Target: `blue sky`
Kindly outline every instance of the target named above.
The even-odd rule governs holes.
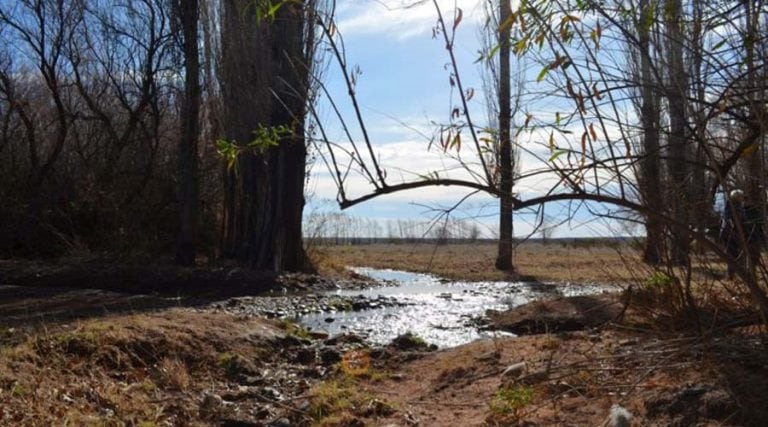
[[[424,136],[433,134],[430,122],[446,123],[457,100],[451,93],[449,81],[449,58],[441,36],[431,37],[437,16],[431,1],[405,10],[400,1],[343,0],[339,2],[336,19],[337,26],[344,39],[349,67],[357,66],[362,72],[355,87],[369,134],[389,180],[394,183],[411,180],[430,170],[451,170],[440,175],[467,179],[467,173],[456,169],[455,156],[447,156],[434,148],[427,152],[429,139]],[[455,46],[462,80],[465,88],[473,88],[477,93],[470,102],[471,115],[476,123],[487,123],[479,64],[475,63],[481,45],[479,31],[485,19],[482,0],[439,0],[448,23],[453,20],[455,5],[463,10],[463,20],[457,31]],[[346,214],[358,217],[381,219],[428,219],[433,215],[426,206],[450,206],[467,194],[467,190],[451,187],[429,187],[381,197],[346,210]],[[335,200],[336,189],[325,166],[318,160],[313,168],[308,190],[312,196],[307,210],[335,210],[327,200]],[[570,223],[557,228],[554,236],[587,236],[616,234],[615,224],[596,223],[586,210],[581,210]],[[498,201],[490,196],[477,195],[470,198],[457,213],[458,217],[475,217],[488,229],[494,228],[497,221]],[[339,105],[349,126],[356,129],[354,115],[338,65],[332,60],[324,77],[329,91]],[[344,142],[344,135],[327,102],[322,98],[318,107],[330,140]],[[551,184],[551,178],[522,182],[516,190],[528,195],[539,194]],[[347,192],[353,195],[367,193],[371,188],[361,176],[348,179]],[[517,235],[530,234],[534,220],[533,215],[519,215],[515,225]],[[553,223],[564,217],[559,206],[551,206],[545,211]],[[545,144],[530,140],[534,151],[539,152]],[[537,115],[552,107],[546,105],[536,105]],[[523,168],[534,159],[526,155],[522,160]],[[353,130],[353,138],[362,139],[359,130]],[[530,66],[535,74],[540,67]]]

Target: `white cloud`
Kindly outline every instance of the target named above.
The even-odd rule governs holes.
[[[369,0],[348,0],[340,2],[338,13],[339,18],[337,26],[346,37],[367,35],[372,36],[383,36],[387,38],[398,40],[405,40],[415,36],[430,34],[432,28],[437,21],[437,14],[432,1],[384,0],[375,1]],[[453,20],[454,12],[457,8],[462,10],[463,14],[462,24],[466,25],[481,22],[484,16],[483,7],[483,0],[437,0],[448,26]]]

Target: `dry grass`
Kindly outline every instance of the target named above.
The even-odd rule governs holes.
[[[410,271],[427,272],[450,279],[478,281],[494,281],[507,280],[511,278],[507,273],[494,269],[497,245],[489,243],[440,245],[421,244],[338,246],[322,247],[323,259],[321,270],[336,270],[342,265],[401,269]],[[582,246],[565,245],[558,243],[525,243],[520,246],[515,255],[515,264],[519,275],[542,281],[610,283],[625,283],[645,274],[647,269],[641,265],[634,249],[629,244],[609,245],[593,244]]]
[[[386,379],[386,374],[372,370],[369,352],[363,350],[346,352],[334,378],[316,385],[310,392],[308,415],[315,421],[313,425],[325,427],[335,427],[359,425],[361,418],[375,418],[391,415],[397,411],[390,405],[385,397],[376,397],[364,390],[363,383],[378,383]]]
[[[399,366],[397,379],[362,385],[370,395],[387,397],[400,411],[391,418],[377,421],[381,425],[399,421],[400,414],[411,413],[425,425],[455,426],[484,425],[601,425],[613,404],[621,404],[635,416],[633,426],[646,425],[763,425],[756,421],[765,419],[766,409],[756,402],[764,398],[765,356],[760,346],[753,344],[744,345],[742,337],[733,336],[703,345],[696,337],[658,340],[656,336],[604,330],[601,334],[579,332],[554,335],[549,334],[476,342],[449,350],[430,353],[421,359]],[[502,376],[505,367],[525,361],[524,367],[518,375]],[[689,399],[683,390],[703,390],[701,398]],[[661,412],[653,412],[654,407],[665,407]]]
[[[158,365],[158,369],[159,383],[171,390],[175,390],[184,391],[188,389],[192,381],[187,367],[185,363],[177,358],[165,357],[160,362]]]
[[[178,310],[171,310],[158,314],[115,316],[80,322],[72,325],[50,326],[50,330],[37,332],[19,343],[0,348],[0,425],[184,425],[200,422],[198,395],[204,391],[226,386],[226,373],[216,363],[225,349],[245,355],[252,360],[259,360],[266,346],[257,343],[283,333],[276,326],[261,320],[241,320],[229,315]]]

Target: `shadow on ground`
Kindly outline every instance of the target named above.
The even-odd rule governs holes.
[[[250,271],[236,268],[195,269],[164,265],[120,265],[91,263],[67,264],[26,261],[0,261],[0,326],[28,326],[75,319],[102,316],[106,314],[153,311],[173,307],[195,307],[233,297],[263,294],[272,291],[301,291],[310,286],[323,287],[329,281],[310,275],[279,276],[269,272]]]

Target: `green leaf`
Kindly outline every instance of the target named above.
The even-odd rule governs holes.
[[[555,161],[558,157],[567,152],[567,150],[561,149],[554,151],[552,155],[549,159],[549,162],[551,162]]]
[[[719,42],[713,46],[711,50],[713,51],[717,51],[727,43],[727,39],[724,38]]]
[[[526,51],[528,44],[529,37],[527,36],[522,39],[521,39],[514,43],[514,45],[512,49],[515,54],[517,55],[521,55]]]
[[[499,43],[492,48],[488,54],[488,55],[487,59],[489,60],[493,58],[493,56],[497,53],[500,48],[500,47]]]
[[[544,66],[538,75],[537,78],[537,82],[540,82],[545,78],[549,71],[549,66]]]
[[[266,13],[266,15],[270,20],[274,20],[277,12],[280,11],[278,10],[290,1],[288,0],[284,0],[273,3],[268,3],[269,7]]]

